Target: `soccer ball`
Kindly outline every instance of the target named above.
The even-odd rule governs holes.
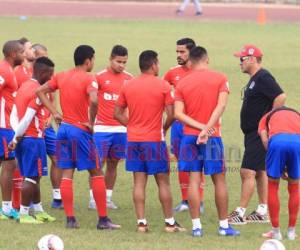
[[[260,250],[284,250],[286,249],[284,245],[279,241],[275,239],[269,239],[271,240],[267,240],[261,245]]]
[[[38,248],[38,250],[63,250],[64,248],[64,244],[61,238],[56,235],[52,234],[50,234],[43,236],[39,241],[37,246]]]

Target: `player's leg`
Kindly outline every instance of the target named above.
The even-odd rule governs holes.
[[[23,177],[22,177],[19,169],[18,166],[17,166],[13,173],[13,182],[12,199],[12,207],[17,210],[21,209],[20,208],[21,198],[21,186],[22,188]]]
[[[14,218],[18,219],[18,214],[14,208],[13,210],[12,203],[12,199],[13,173],[16,168],[15,151],[10,152],[8,149],[8,144],[12,139],[15,133],[11,130],[4,129],[0,129],[0,160],[2,164],[1,170],[0,181],[2,197],[2,209],[0,219]]]
[[[45,129],[45,137],[46,151],[51,161],[50,174],[50,178],[52,186],[52,200],[51,207],[54,208],[62,208],[62,203],[60,191],[61,171],[57,166],[56,158],[55,153],[56,155],[56,140],[57,138],[56,133],[52,127],[51,126]]]
[[[177,11],[178,14],[185,12],[184,11],[188,5],[190,1],[191,0],[183,0],[178,10]]]
[[[124,159],[125,157],[125,151],[127,140],[127,134],[125,133],[113,133],[113,137],[112,144],[111,146],[108,154],[109,158],[107,160],[107,165],[105,175],[106,191],[107,203],[107,207],[111,209],[116,209],[118,208],[112,200],[113,191],[115,184],[117,176],[117,167],[120,159]]]
[[[200,0],[193,0],[195,7],[196,11],[196,15],[201,15],[202,13],[202,6],[201,8]]]
[[[240,235],[240,232],[236,230],[229,226],[228,219],[228,194],[226,182],[225,177],[225,173],[226,169],[225,168],[224,149],[221,137],[211,137],[205,145],[204,151],[203,156],[204,154],[204,171],[206,175],[211,175],[212,179],[215,189],[215,201],[218,213],[219,223],[219,227],[218,231],[220,236],[236,236]]]
[[[268,209],[267,200],[267,176],[265,170],[265,161],[266,153],[265,149],[262,144],[261,140],[257,133],[252,135],[250,148],[252,149],[251,155],[252,159],[252,166],[255,166],[254,170],[256,171],[256,181],[257,191],[259,199],[259,203],[256,210],[254,211],[245,218],[248,223],[269,223]]]

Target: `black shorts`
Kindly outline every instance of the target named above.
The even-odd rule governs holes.
[[[244,153],[241,167],[244,168],[256,171],[263,170],[265,170],[265,161],[266,151],[256,130],[253,132],[244,135],[244,145],[245,149]]]

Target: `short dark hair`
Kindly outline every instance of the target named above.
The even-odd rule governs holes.
[[[191,50],[189,54],[189,58],[193,63],[193,61],[196,62],[201,60],[207,57],[208,53],[207,55],[207,51],[204,47],[198,46],[197,46]]]
[[[40,49],[46,51],[47,51],[47,50],[46,46],[45,46],[41,44],[36,44],[32,45],[32,48],[35,50],[39,50]]]
[[[5,44],[3,45],[3,49],[2,50],[3,54],[5,57],[9,57],[12,53],[17,52],[20,50],[20,47],[23,47],[19,41],[20,40],[12,40],[5,42]]]
[[[29,42],[29,40],[25,37],[23,37],[18,40],[20,44],[25,45],[25,43]]]
[[[91,46],[87,45],[81,45],[77,47],[74,52],[74,60],[75,66],[83,65],[86,59],[92,59],[95,53],[95,51]]]
[[[158,53],[152,50],[146,50],[141,53],[139,57],[139,66],[141,71],[143,72],[149,70],[152,65],[156,63],[157,63],[158,59],[157,60]]]
[[[176,45],[185,45],[188,50],[191,51],[196,45],[194,40],[190,38],[181,38],[183,39],[179,39],[176,43]]]
[[[111,57],[113,58],[117,56],[128,56],[128,52],[127,48],[121,45],[115,45],[112,49],[111,53]]]
[[[36,59],[34,65],[38,64],[42,64],[47,66],[50,67],[54,67],[55,65],[52,60],[47,57],[40,57]]]

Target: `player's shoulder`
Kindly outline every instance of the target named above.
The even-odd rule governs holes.
[[[102,69],[104,70],[101,70],[95,74],[97,78],[99,75],[99,77],[104,75],[108,73],[108,70],[106,69]]]
[[[123,73],[124,76],[129,78],[132,79],[134,77],[133,74],[130,73],[124,70]]]
[[[166,74],[170,74],[175,73],[182,70],[183,69],[181,65],[177,65],[172,67],[166,72]]]

